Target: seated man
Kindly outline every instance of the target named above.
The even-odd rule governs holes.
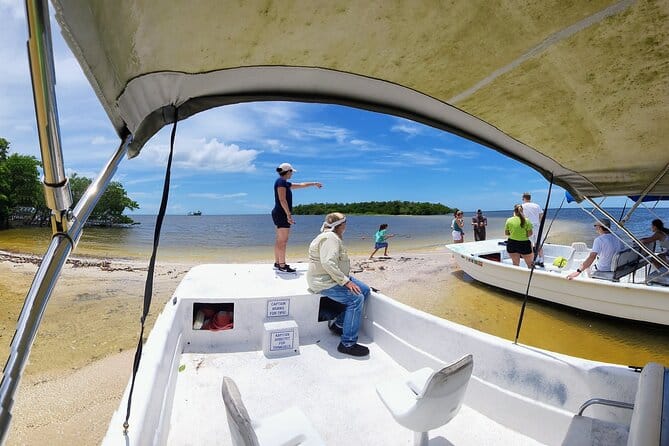
[[[597,263],[596,267],[598,271],[611,271],[611,261],[613,256],[624,248],[622,244],[610,231],[610,227],[611,223],[609,219],[603,218],[601,222],[596,222],[594,226],[599,235],[595,238],[591,252],[576,271],[571,273],[566,277],[570,280],[576,277],[592,265],[597,258]]]

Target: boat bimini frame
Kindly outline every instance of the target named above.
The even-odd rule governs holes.
[[[4,444],[10,426],[15,393],[18,387],[38,329],[50,297],[69,254],[74,250],[81,236],[84,225],[114,175],[132,140],[131,136],[126,136],[72,211],[72,198],[63,162],[55,90],[55,76],[47,0],[25,0],[29,34],[28,49],[43,170],[44,191],[47,205],[51,210],[52,239],[32,282],[19,317],[0,385],[0,444]]]

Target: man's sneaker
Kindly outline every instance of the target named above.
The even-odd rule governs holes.
[[[366,347],[357,343],[349,347],[347,347],[340,343],[337,348],[340,353],[358,357],[366,356],[369,355],[369,349]]]
[[[343,334],[343,328],[336,325],[336,324],[333,319],[333,321],[329,321],[328,324],[329,329],[333,332],[333,334],[340,336]]]
[[[277,270],[281,267],[280,266],[279,263],[274,263],[273,268]]]
[[[282,266],[279,265],[278,267],[278,271],[282,272],[291,273],[295,273],[296,271],[295,269],[290,267],[290,265],[286,264]]]

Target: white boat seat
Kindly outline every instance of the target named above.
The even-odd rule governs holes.
[[[405,379],[381,383],[377,387],[377,393],[395,420],[401,425],[413,431],[416,445],[426,445],[428,440],[428,431],[444,425],[450,421],[459,411],[473,370],[473,355],[468,355],[436,372],[430,368],[423,368],[412,373]]]
[[[304,414],[297,407],[292,407],[279,413],[260,420],[251,420],[244,404],[237,386],[231,378],[224,376],[222,386],[222,394],[224,402],[233,445],[238,446],[291,446],[296,445],[313,446],[326,445]]]
[[[645,446],[650,445],[657,446],[669,444],[669,406],[669,370],[657,363],[648,363],[643,369],[640,376],[634,406],[627,446]]]
[[[545,265],[552,265],[555,259],[560,257],[566,258],[568,263],[573,255],[575,250],[571,247],[567,246],[562,246],[550,244],[544,244],[544,261],[543,259]]]
[[[591,275],[592,278],[608,280],[613,281],[617,281],[621,278],[630,274],[643,267],[646,263],[636,252],[630,249],[626,249],[617,253],[612,257],[611,264],[611,271],[594,271]]]
[[[666,421],[669,417],[669,369],[665,369],[662,365],[650,362],[644,367],[639,377],[635,399],[633,406],[626,402],[620,402],[595,398],[585,403],[573,419],[563,445],[598,444],[607,444],[613,445],[624,444],[623,430],[620,425],[613,423],[582,416],[587,407],[597,404],[616,407],[624,407],[633,409],[629,431],[626,437],[626,446],[658,446],[669,445],[669,425]]]

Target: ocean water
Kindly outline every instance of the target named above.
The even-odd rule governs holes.
[[[272,261],[275,230],[270,215],[210,215],[196,216],[166,215],[160,240],[159,260],[171,262],[225,262]],[[344,236],[347,247],[352,254],[363,254],[372,250],[374,234],[382,223],[389,224],[389,232],[397,235],[390,240],[391,251],[435,250],[451,242],[450,227],[452,216],[386,216],[352,215],[348,218],[347,230]],[[74,255],[136,259],[148,259],[152,246],[156,215],[134,215],[133,219],[139,224],[124,228],[86,228]],[[544,232],[547,242],[568,244],[574,241],[582,241],[590,245],[596,235],[592,217],[579,208],[548,211]],[[43,254],[51,237],[50,228],[25,227],[0,232],[0,250]],[[318,233],[323,220],[323,216],[296,216],[296,223],[291,230],[288,251],[289,258],[304,258],[310,242]],[[640,237],[650,234],[650,220],[660,218],[669,226],[669,208],[661,208],[651,211],[641,208],[625,226]],[[488,220],[488,238],[504,238],[503,229],[505,220],[511,215],[511,211],[484,212]],[[465,213],[466,230],[465,241],[474,240],[470,224],[473,213]],[[611,214],[619,218],[623,209],[608,209]]]

